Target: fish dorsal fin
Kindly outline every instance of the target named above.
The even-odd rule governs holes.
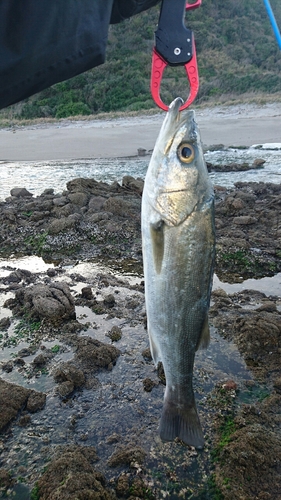
[[[197,345],[196,350],[201,349],[206,349],[208,346],[210,342],[210,331],[209,326],[208,315],[207,315],[204,322],[200,338],[199,339]]]
[[[150,229],[152,243],[153,253],[154,264],[157,274],[160,274],[162,266],[162,264],[164,253],[164,222],[162,221],[155,224],[151,224]]]

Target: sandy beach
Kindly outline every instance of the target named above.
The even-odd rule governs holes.
[[[143,116],[113,119],[109,120],[75,121],[66,120],[53,124],[43,124],[25,127],[19,127],[0,130],[0,161],[43,161],[63,159],[123,157],[136,155],[139,148],[152,150],[164,116],[164,111],[152,116]],[[196,116],[201,132],[202,141],[204,145],[223,144],[227,146],[248,146],[264,143],[281,143],[281,103],[272,103],[267,105],[244,104],[229,106],[221,106],[196,110]]]

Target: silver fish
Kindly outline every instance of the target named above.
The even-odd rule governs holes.
[[[214,216],[214,193],[204,160],[199,131],[195,121],[195,113],[191,110],[179,113],[182,100],[178,97],[171,104],[160,131],[146,175],[142,203],[142,236],[146,305],[150,346],[155,365],[162,361],[166,378],[164,402],[160,424],[160,437],[164,440],[172,440],[177,436],[187,444],[201,449],[204,445],[204,438],[197,412],[192,382],[195,353],[199,347],[207,347],[210,339],[208,317],[214,263],[215,245]]]

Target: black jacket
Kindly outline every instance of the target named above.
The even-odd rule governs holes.
[[[104,62],[109,24],[119,22],[126,18],[134,15],[155,5],[159,0],[0,0],[0,108],[6,107],[48,87],[55,83],[72,77]]]

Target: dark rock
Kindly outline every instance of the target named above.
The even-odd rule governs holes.
[[[7,489],[11,487],[15,481],[12,477],[11,472],[10,470],[5,470],[7,469],[0,468],[0,488],[2,488]]]
[[[8,424],[16,417],[19,411],[25,407],[30,396],[31,396],[30,403],[30,407],[36,411],[41,408],[46,397],[44,394],[40,393],[34,391],[5,381],[0,378],[0,431],[3,431]]]
[[[14,360],[14,364],[18,366],[23,366],[25,365],[25,361],[21,358],[20,357],[16,357]]]
[[[11,323],[11,321],[9,317],[5,317],[0,320],[0,331],[4,331],[8,329]]]
[[[226,149],[225,146],[226,145],[220,144],[216,144],[208,146],[208,151],[212,152],[215,151],[222,151]]]
[[[3,362],[1,366],[3,371],[7,372],[5,373],[10,373],[13,369],[13,362],[14,361],[10,360],[6,362]]]
[[[139,446],[132,446],[128,445],[130,446],[120,448],[115,452],[111,456],[108,461],[108,465],[111,467],[116,467],[122,465],[130,465],[136,462],[140,465],[144,461],[146,454],[145,450]]]
[[[113,326],[109,332],[105,335],[107,336],[113,341],[111,342],[115,342],[121,339],[122,337],[122,332],[121,328],[117,326]]]
[[[97,461],[97,456],[93,447],[83,447],[73,446],[60,449],[56,456],[51,462],[46,470],[38,482],[38,496],[43,499],[59,498],[61,500],[79,499],[114,500],[116,497],[112,490],[105,488],[105,479],[102,474],[94,469],[92,463]]]
[[[115,362],[120,353],[118,349],[111,345],[102,343],[97,340],[88,337],[78,338],[77,350],[75,354],[75,359],[79,362],[81,367],[83,367],[83,370],[87,370],[91,373],[96,371],[100,368],[108,368],[112,366]]]
[[[138,178],[136,179],[131,176],[124,176],[122,180],[122,187],[137,193],[141,195],[143,191],[144,183],[143,179]]]
[[[130,486],[128,474],[122,473],[119,477],[117,481],[116,488],[116,493],[118,497],[125,498],[123,497],[127,498],[129,496],[130,490]]]
[[[102,209],[107,198],[100,196],[94,196],[90,198],[88,206],[90,211],[95,212],[100,212]]]
[[[88,195],[82,192],[74,192],[76,193],[71,193],[68,195],[68,199],[69,199],[71,203],[80,207],[83,207],[87,205],[89,197],[88,196]]]
[[[259,158],[258,158],[254,160],[253,165],[254,168],[259,168],[263,166],[264,164],[265,162],[266,164],[266,160]]]
[[[234,217],[233,219],[233,223],[239,225],[249,225],[254,224],[258,221],[257,220],[255,217],[247,216],[241,216],[239,217]]]
[[[58,387],[57,390],[59,394],[62,398],[70,396],[75,389],[74,383],[68,380],[67,381],[61,382]]]
[[[26,415],[23,415],[19,418],[18,425],[22,427],[24,427],[28,425],[31,421],[31,418],[29,414],[24,414]]]
[[[103,301],[105,306],[109,308],[110,308],[114,307],[115,303],[115,298],[113,294],[110,294],[104,297],[104,301]]]
[[[43,193],[43,195],[53,195],[54,193],[54,189],[52,188],[46,188]]]
[[[81,289],[81,292],[82,298],[88,300],[92,300],[93,298],[93,293],[91,287],[85,287]]]
[[[222,493],[225,500],[232,500],[256,498],[263,499],[276,499],[280,498],[281,484],[280,466],[281,460],[281,441],[280,437],[269,429],[264,427],[258,423],[254,423],[244,426],[233,433],[229,444],[223,447],[220,459],[221,467],[216,467],[216,475],[217,483]],[[229,478],[230,490],[225,483],[225,477]],[[245,474],[248,478],[245,482]],[[257,417],[251,416],[252,419]]]
[[[70,214],[68,217],[68,219],[75,221],[75,223],[77,223],[82,219],[82,215],[79,213],[72,213],[74,214]]]
[[[9,208],[5,209],[4,209],[2,213],[3,215],[4,220],[6,220],[10,222],[15,222],[16,220],[16,211],[12,209],[7,209]]]
[[[152,357],[151,353],[150,348],[145,348],[147,349],[143,350],[142,355],[146,361],[152,361]]]
[[[281,376],[280,376],[274,380],[274,388],[280,395],[281,393]]]
[[[99,188],[100,183],[94,180],[95,179],[85,178],[87,179],[82,178],[78,178],[72,180],[67,183],[67,190],[71,193],[80,192],[85,193],[89,193],[93,192]]]
[[[143,380],[143,386],[145,391],[147,392],[151,392],[153,388],[154,387],[158,384],[157,383],[153,381],[149,378],[147,378]]]
[[[68,200],[66,196],[58,196],[60,197],[55,197],[53,200],[53,204],[56,206],[63,206],[68,203]]]
[[[45,219],[46,215],[45,216],[44,212],[38,211],[34,211],[32,215],[31,214],[29,218],[32,222],[36,222],[39,221],[43,219]]]
[[[110,218],[110,213],[106,212],[99,212],[91,214],[90,213],[89,219],[91,222],[96,223],[102,221],[111,219]],[[91,212],[90,210],[89,212]]]
[[[50,225],[48,231],[49,235],[55,235],[67,230],[68,230],[74,227],[76,223],[76,221],[67,217],[62,217],[62,218],[54,220]]]
[[[106,441],[109,444],[114,444],[118,442],[122,439],[120,435],[116,433],[114,433],[108,437]]]
[[[67,219],[74,211],[74,206],[70,203],[69,202],[63,206],[56,206],[52,212],[52,216],[53,215],[55,219]],[[70,225],[69,221],[64,221],[64,226],[66,231],[72,229],[71,225],[68,229],[68,224]],[[72,220],[70,219],[69,219],[70,221]]]
[[[236,391],[238,387],[236,382],[232,380],[230,380],[226,381],[226,382],[222,384],[222,388],[226,391]]]
[[[28,412],[34,413],[44,408],[46,401],[46,394],[33,391],[31,391],[31,393],[28,398],[26,408]]]
[[[111,197],[107,199],[108,200],[104,203],[104,207],[103,207],[105,211],[113,213],[114,215],[125,216],[129,216],[130,211],[131,207],[129,203],[121,197]]]
[[[262,311],[273,312],[277,311],[277,308],[275,302],[269,301],[270,300],[265,300],[261,306],[256,310],[260,312]]]
[[[61,383],[66,381],[70,381],[73,385],[73,388],[82,387],[85,383],[85,377],[83,371],[78,368],[73,364],[71,362],[68,362],[61,364],[59,368],[55,371],[54,376],[55,381]]]
[[[10,192],[11,196],[18,198],[25,197],[31,197],[34,195],[25,189],[27,188],[12,188]]]
[[[46,272],[49,277],[53,277],[56,276],[57,272],[56,273],[56,269],[52,268],[49,268]]]
[[[46,357],[43,354],[39,354],[39,355],[35,357],[33,361],[33,365],[35,365],[37,367],[43,366],[45,365],[47,360],[46,361]]]
[[[5,277],[3,281],[5,284],[14,283],[19,283],[22,279],[21,275],[17,271],[13,271],[15,272],[9,273],[11,274],[6,277]]]
[[[55,323],[59,323],[65,320],[75,318],[75,310],[74,301],[71,295],[69,287],[65,282],[55,282],[50,285],[39,284],[25,289],[23,288],[17,291],[15,297],[15,307],[19,312],[28,313],[31,317],[40,319],[45,318],[49,321]]]
[[[32,354],[33,353],[33,349],[30,347],[28,348],[24,348],[17,352],[18,356],[18,357],[23,358],[21,357],[26,357]]]

